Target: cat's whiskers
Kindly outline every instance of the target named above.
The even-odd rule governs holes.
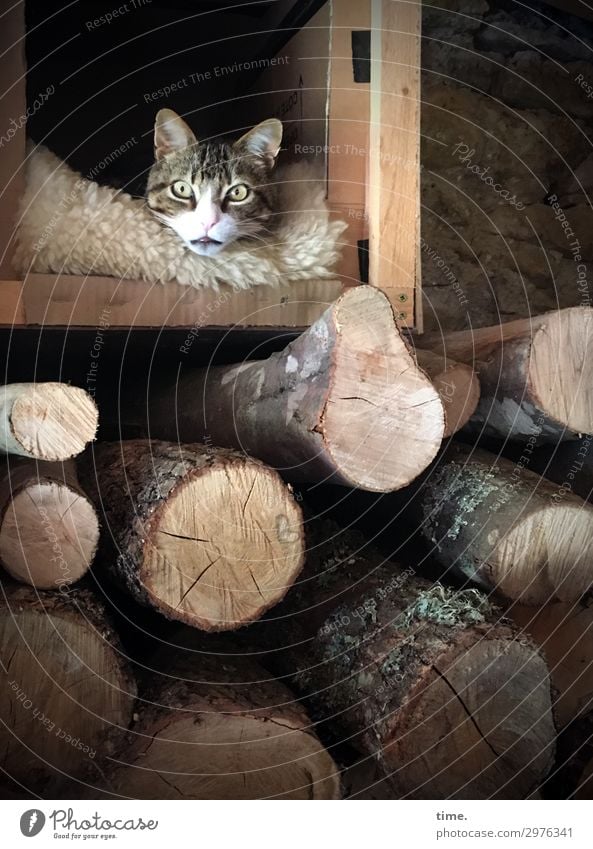
[[[254,237],[262,238],[261,233],[265,228],[258,222],[243,222],[239,230],[239,238]]]
[[[270,244],[269,239],[264,238],[254,233],[253,234],[249,234],[242,237],[246,241],[256,241],[260,243],[265,246]]]
[[[171,221],[169,217],[165,215],[154,210],[151,210],[152,214],[159,220],[168,225],[171,226]]]
[[[261,222],[256,222],[257,224],[258,230],[264,231],[270,235],[274,235],[274,231]]]

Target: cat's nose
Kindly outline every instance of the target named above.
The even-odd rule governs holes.
[[[206,234],[210,231],[209,230],[217,224],[219,220],[218,216],[213,215],[204,220],[201,221],[201,224]]]

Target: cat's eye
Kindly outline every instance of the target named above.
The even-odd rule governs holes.
[[[226,196],[230,201],[235,202],[240,202],[246,200],[250,193],[250,190],[248,186],[244,184],[237,184],[229,189]]]
[[[179,180],[172,184],[171,189],[174,196],[181,199],[189,199],[192,195],[193,191],[191,186],[188,182]]]

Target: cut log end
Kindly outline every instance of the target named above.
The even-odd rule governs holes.
[[[46,783],[63,777],[83,775],[92,765],[95,755],[111,755],[131,722],[136,689],[101,605],[88,591],[79,589],[64,593],[39,593],[33,589],[4,581],[0,607],[0,766],[4,773],[28,787],[42,790]]]
[[[576,601],[593,585],[593,507],[526,469],[519,470],[510,460],[456,443],[450,446],[431,476],[424,481],[422,497],[410,508],[416,512],[422,533],[432,546],[434,555],[442,565],[483,586],[526,604],[542,604],[553,600]]]
[[[59,461],[68,459],[81,453],[87,444],[95,438],[98,422],[97,408],[91,397],[82,389],[60,383],[25,384],[13,404],[10,419],[12,435],[22,455],[48,461]]]
[[[532,397],[538,401],[538,406],[547,413],[549,417],[575,433],[593,434],[593,309],[582,307],[576,307],[549,314],[534,334],[529,369],[529,381]]]
[[[535,789],[552,764],[555,737],[551,711],[549,679],[545,662],[530,646],[514,641],[494,639],[480,642],[461,652],[457,645],[453,655],[440,657],[432,666],[418,693],[412,694],[405,728],[400,727],[382,751],[387,773],[414,790],[410,796],[424,798],[523,798]]]
[[[441,398],[445,414],[445,425],[444,438],[448,437],[460,430],[469,420],[475,411],[480,397],[480,387],[478,377],[472,368],[468,365],[441,357],[431,352],[417,349],[415,353],[419,365],[428,374]]]
[[[139,798],[238,799],[289,798],[294,799],[334,799],[340,797],[339,769],[314,732],[309,717],[291,692],[244,656],[229,661],[223,654],[204,652],[203,638],[196,641],[193,633],[180,635],[180,643],[172,655],[166,648],[152,656],[151,666],[142,677],[135,724],[116,761],[106,762],[99,788],[111,795]],[[186,652],[182,648],[186,642],[195,647]]]
[[[300,799],[340,799],[339,774],[331,758],[315,737],[298,727],[291,728],[265,717],[200,712],[199,717],[176,712],[171,714],[170,721],[153,736],[144,738],[137,753],[131,758],[128,766],[119,768],[110,783],[109,791],[120,796],[144,799],[230,799],[235,800],[281,798]]]
[[[302,568],[304,545],[301,513],[289,490],[276,473],[253,461],[234,462],[230,460],[189,475],[178,485],[154,516],[146,540],[140,578],[154,606],[166,615],[204,630],[229,630],[256,619],[282,598]]]
[[[509,598],[516,599],[526,604],[544,604],[555,599],[561,601],[575,601],[590,589],[592,581],[591,564],[593,560],[593,513],[588,505],[562,502],[545,506],[528,515],[519,516],[515,525],[494,549],[491,567],[495,580],[496,589]]]
[[[376,491],[396,490],[407,484],[434,459],[441,444],[444,432],[444,411],[438,392],[419,368],[402,338],[394,332],[393,314],[384,295],[371,287],[357,287],[343,296],[336,306],[335,324],[340,328],[335,357],[336,366],[322,422],[322,432],[325,445],[344,481],[367,490]]]
[[[472,430],[500,439],[512,438],[522,441],[536,433],[540,440],[555,443],[564,438],[573,439],[576,434],[593,434],[593,360],[590,355],[593,347],[593,310],[589,306],[569,308],[493,326],[450,333],[440,337],[435,334],[423,338],[423,344],[436,352],[473,366],[478,372],[481,388],[481,400],[469,424]]]
[[[465,426],[475,411],[479,400],[480,391],[478,378],[473,370],[465,364],[455,363],[437,376],[434,382],[443,402],[445,412],[446,424],[444,437],[451,436]]]
[[[53,589],[76,582],[85,574],[93,559],[99,540],[99,526],[95,509],[82,493],[71,488],[65,482],[40,478],[29,482],[15,494],[5,510],[0,526],[0,560],[8,573],[18,581],[30,584],[42,589]]]
[[[309,542],[311,556],[303,579],[274,617],[253,627],[254,640],[277,675],[290,675],[294,687],[320,720],[335,723],[335,732],[365,755],[376,756],[395,793],[405,798],[523,798],[538,787],[552,763],[555,739],[548,668],[533,644],[518,636],[477,590],[458,591],[417,578],[411,569],[402,570],[352,532],[332,532],[331,523],[311,522]]]
[[[535,640],[544,653],[549,667],[555,695],[554,708],[558,728],[564,728],[590,711],[593,700],[593,677],[590,672],[593,667],[593,605],[584,603],[573,604],[553,603],[537,608],[513,603],[508,612],[513,621]]]

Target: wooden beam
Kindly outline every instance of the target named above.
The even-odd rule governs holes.
[[[370,142],[370,169],[368,191],[370,254],[370,283],[379,287],[388,295],[402,323],[422,331],[421,286],[418,245],[420,236],[420,55],[421,5],[397,0],[372,0]]]
[[[310,280],[281,289],[265,286],[237,292],[225,287],[218,292],[208,289],[198,289],[173,283],[159,284],[105,277],[44,274],[30,274],[25,281],[0,282],[0,326],[52,326],[67,327],[138,328],[161,327],[196,329],[208,327],[261,327],[301,329],[311,325],[341,293],[344,285],[338,280]]]
[[[25,155],[26,106],[25,61],[24,36],[25,32],[24,11],[24,2],[16,2],[0,14],[0,78],[2,82],[2,97],[0,101],[0,281],[12,277],[11,263],[14,244],[15,215],[19,200],[23,193],[24,181],[22,166]]]

